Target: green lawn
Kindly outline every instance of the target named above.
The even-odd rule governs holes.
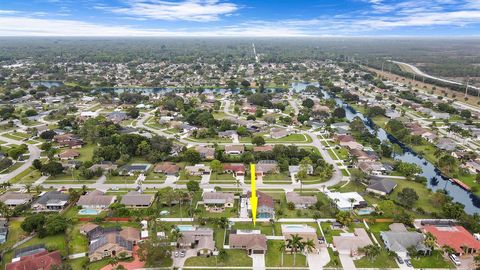
[[[451,262],[449,261],[451,260],[446,261],[443,257],[441,251],[435,250],[434,250],[430,256],[424,256],[412,257],[411,260],[412,265],[416,268],[455,268]]]
[[[358,260],[354,261],[356,267],[359,268],[397,268],[398,266],[394,258],[391,256],[389,254],[386,250],[382,249],[381,253],[373,260],[369,260],[368,258],[364,257]]]
[[[267,253],[265,257],[265,261],[266,267],[306,267],[306,257],[300,253],[296,254],[296,260],[295,264],[293,263],[294,259],[294,255],[289,252],[288,253],[284,252],[283,259],[283,266],[281,262],[282,255],[281,254],[280,247],[283,241],[279,240],[267,240],[268,249]]]
[[[131,176],[127,175],[123,176],[119,175],[115,176],[108,174],[107,174],[105,183],[112,183],[123,184],[125,183],[130,184],[135,182],[137,178],[137,176]]]
[[[41,173],[37,170],[31,167],[30,167],[25,170],[8,181],[11,183],[22,183],[26,184],[27,183],[32,183],[34,182],[41,177]]]
[[[69,235],[69,239],[68,244],[70,253],[73,254],[82,252],[86,252],[88,249],[88,241],[87,237],[81,234],[80,233],[80,227],[84,224],[77,224],[74,226],[69,228],[68,235]]]
[[[200,212],[197,216],[204,217],[238,217],[238,203],[236,199],[234,206],[235,207],[227,208],[222,212],[218,213],[214,212],[211,212],[207,211],[203,205],[200,205],[196,208],[201,211]]]
[[[236,222],[232,227],[232,229],[251,230],[260,230],[262,234],[269,235],[276,235],[275,233],[275,229],[274,224],[272,224],[268,222],[257,222],[256,226],[252,225],[254,224],[250,222]]]
[[[287,181],[287,182],[291,181],[291,177],[286,174],[281,173],[278,173],[274,174],[267,174],[262,177],[262,179],[264,182],[273,181]]]
[[[213,267],[217,266],[222,267],[247,267],[252,266],[252,259],[248,256],[244,250],[226,250],[227,254],[225,261],[222,261],[215,256],[207,257],[196,257],[188,258],[185,263],[185,266],[200,266]]]
[[[20,167],[25,163],[23,162],[15,162],[15,163],[1,172],[2,174],[6,174],[12,172]]]
[[[232,174],[224,173],[219,174],[215,173],[212,173],[210,179],[211,180],[224,180],[234,182],[236,180],[234,176]]]
[[[91,144],[88,145],[84,145],[82,148],[74,149],[80,153],[80,158],[79,156],[78,160],[83,161],[91,161],[93,157],[93,152],[95,148],[95,145]]]
[[[287,136],[279,139],[265,138],[265,141],[269,143],[282,143],[287,142],[291,143],[292,142],[296,142],[307,143],[312,142],[312,138],[310,138],[310,136],[302,134],[291,134]]]
[[[179,181],[187,181],[187,182],[191,180],[199,181],[201,180],[201,176],[195,176],[187,174],[185,170],[181,170],[179,174]]]
[[[424,210],[431,213],[435,212],[439,212],[440,209],[436,208],[430,203],[430,199],[432,195],[432,192],[426,188],[425,184],[412,181],[399,179],[395,179],[395,181],[398,185],[390,196],[396,200],[399,192],[405,188],[413,188],[419,197],[419,200],[415,203],[414,207],[420,207]]]
[[[342,231],[340,230],[332,230],[331,227],[331,223],[327,222],[322,222],[321,225],[323,232],[325,236],[325,239],[327,243],[333,243],[333,236],[339,236]]]

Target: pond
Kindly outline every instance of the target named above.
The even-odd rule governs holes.
[[[393,144],[399,145],[404,152],[400,154],[394,154],[393,159],[416,164],[422,169],[422,173],[420,175],[425,177],[428,179],[427,186],[434,191],[439,189],[446,190],[453,199],[453,201],[461,203],[465,206],[465,212],[469,214],[480,213],[480,198],[474,194],[453,183],[441,173],[439,169],[406,146],[391,135],[381,128],[376,127],[372,120],[368,118],[350,106],[341,99],[333,96],[323,90],[324,98],[328,99],[332,98],[335,100],[338,107],[343,107],[346,111],[346,117],[349,121],[358,116],[366,125],[370,132],[376,132],[378,138],[383,141],[389,141]],[[319,86],[319,84],[295,83],[292,86],[292,90],[298,92],[304,90],[309,85]]]

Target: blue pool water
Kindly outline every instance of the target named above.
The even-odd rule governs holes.
[[[181,231],[192,231],[196,229],[191,225],[177,225],[178,230]]]
[[[97,215],[100,211],[93,209],[82,209],[80,210],[79,210],[78,214],[81,215]]]

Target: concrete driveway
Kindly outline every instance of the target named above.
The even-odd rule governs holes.
[[[355,270],[356,269],[355,265],[353,261],[353,259],[350,255],[346,254],[340,254],[339,257],[343,267],[343,269]]]
[[[183,249],[176,249],[172,254],[173,264],[173,266],[177,268],[181,268],[183,267],[185,262],[188,258],[197,256],[197,249],[185,249],[186,251],[185,257],[180,257],[180,256],[176,258],[174,257],[174,253],[175,251],[179,252]]]
[[[319,253],[311,253],[307,254],[307,258],[309,269],[314,270],[322,268],[330,262],[330,257],[328,251],[326,247],[321,247]]]
[[[253,254],[249,256],[253,259],[253,270],[265,270],[265,255],[263,254]]]

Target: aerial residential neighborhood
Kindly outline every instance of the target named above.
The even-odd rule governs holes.
[[[261,270],[376,269],[480,269],[480,77],[479,6],[476,0],[434,1],[381,0],[303,1],[175,0],[21,1],[0,2],[0,268],[8,270],[243,269]]]

